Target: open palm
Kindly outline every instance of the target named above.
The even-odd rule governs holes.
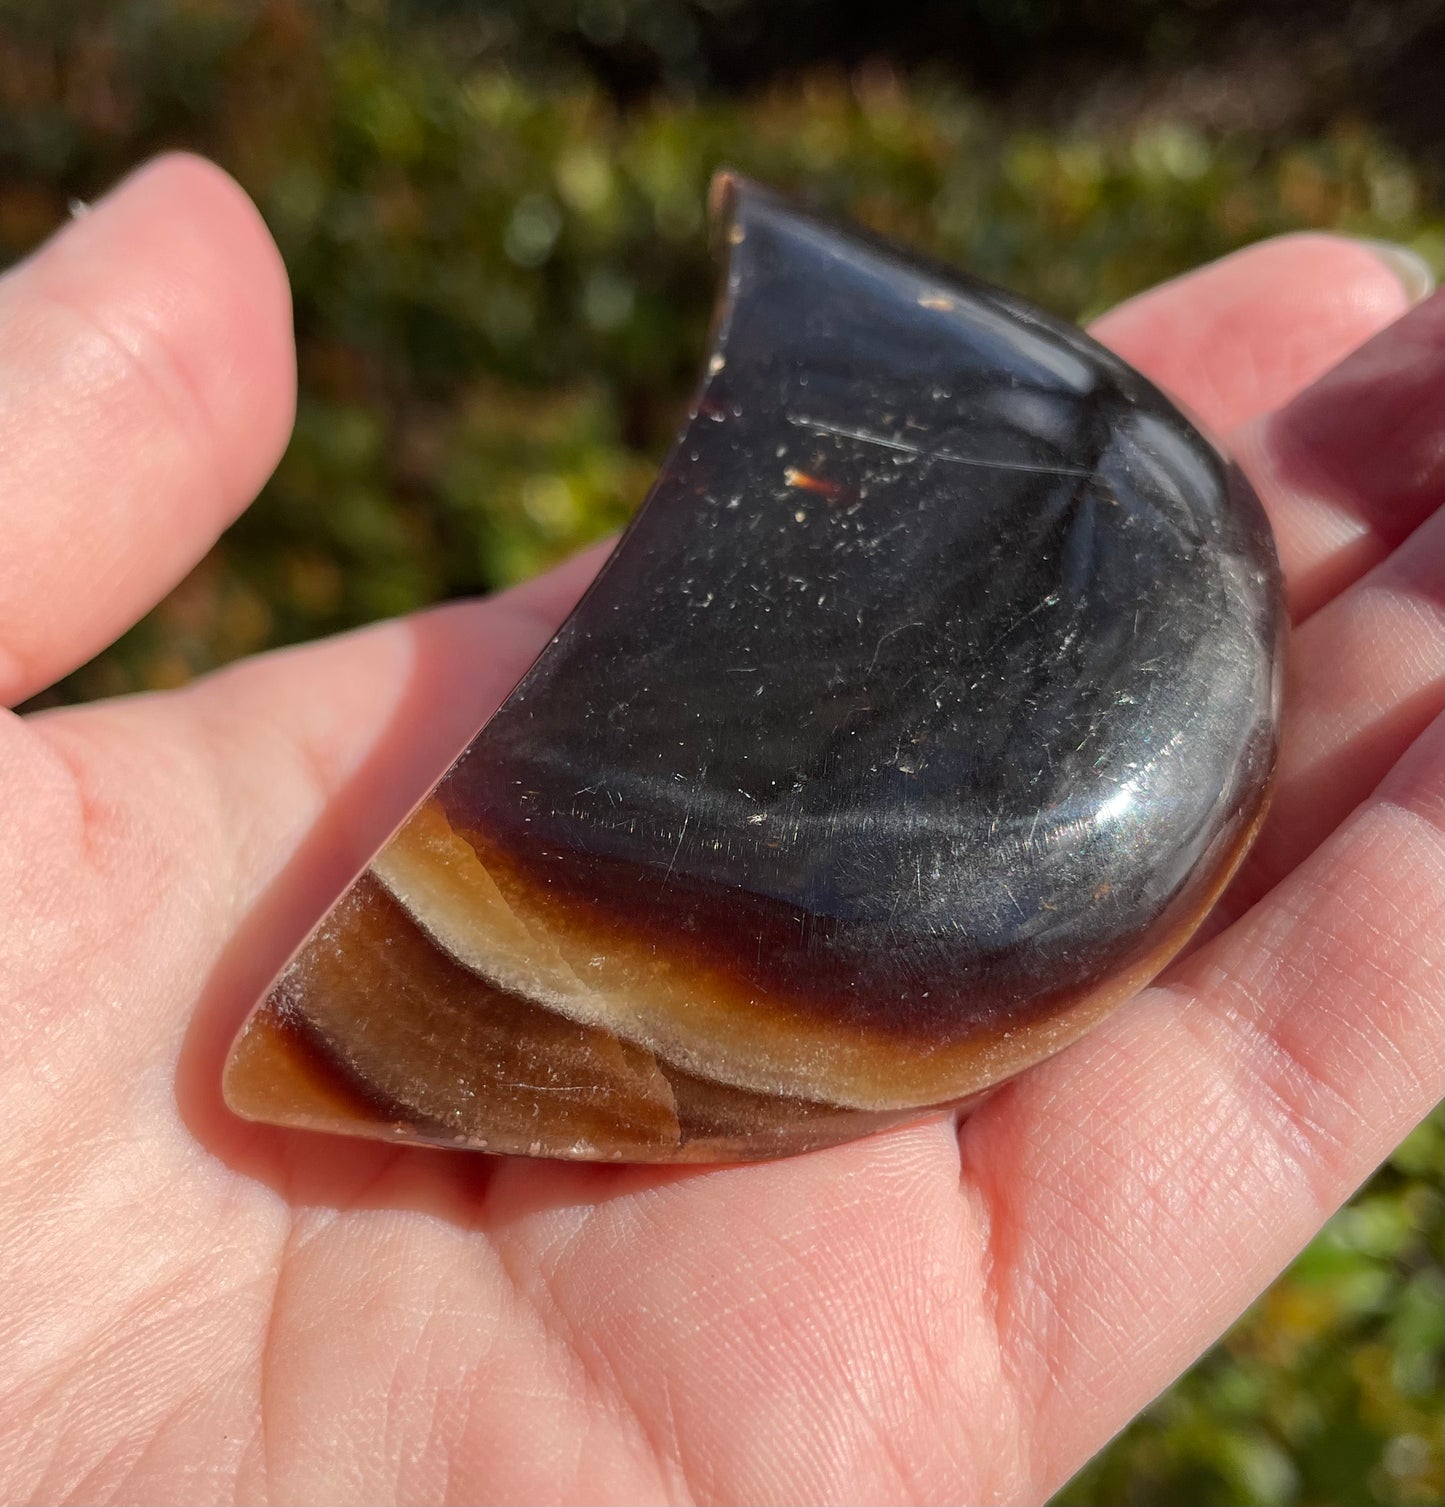
[[[219,1106],[220,1057],[241,1016],[306,930],[526,667],[585,583],[595,556],[503,596],[247,663],[186,690],[0,722],[0,1106],[0,1498],[51,1501],[1038,1502],[1222,1330],[1440,1093],[1441,814],[1442,302],[1416,306],[1376,254],[1350,241],[1305,236],[1267,244],[1135,300],[1098,332],[1230,440],[1270,508],[1290,582],[1294,632],[1279,792],[1258,847],[1197,948],[1098,1032],[1000,1091],[960,1126],[950,1115],[790,1162],[705,1170],[601,1168],[405,1150],[242,1125]],[[217,170],[183,157],[153,165],[0,282],[0,687],[12,706],[104,646],[192,564],[266,477],[291,424],[293,361],[284,273],[252,208]]]

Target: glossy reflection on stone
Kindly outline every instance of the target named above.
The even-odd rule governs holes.
[[[1146,981],[1185,942],[1239,861],[1258,823],[1275,755],[1281,615],[1278,571],[1268,527],[1248,486],[1150,384],[1083,334],[1015,298],[818,222],[754,186],[722,178],[718,194],[729,265],[703,391],[649,499],[586,597],[502,708],[318,928],[241,1031],[226,1070],[225,1095],[240,1114],[280,1124],[549,1156],[695,1162],[779,1155],[837,1141],[978,1092],[1064,1045]]]

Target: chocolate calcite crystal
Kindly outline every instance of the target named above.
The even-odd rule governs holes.
[[[757,187],[723,176],[714,206],[729,260],[704,386],[650,496],[583,601],[500,710],[320,924],[242,1029],[225,1072],[225,1096],[239,1114],[279,1124],[532,1155],[667,1162],[769,1157],[831,1143],[975,1094],[1068,1043],[1148,980],[1185,941],[1227,882],[1259,824],[1276,749],[1281,621],[1279,573],[1267,522],[1246,482],[1154,387],[1084,334],[1014,297],[818,221]]]

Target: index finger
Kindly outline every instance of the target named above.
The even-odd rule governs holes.
[[[1190,409],[1208,427],[1219,435],[1279,407],[1430,292],[1429,268],[1403,248],[1320,234],[1296,234],[1264,241],[1143,293],[1099,318],[1090,332]]]

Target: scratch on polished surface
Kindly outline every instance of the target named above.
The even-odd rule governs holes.
[[[1080,468],[1030,464],[1006,459],[965,456],[943,448],[921,446],[901,439],[830,423],[803,415],[790,416],[790,422],[813,431],[877,446],[923,459],[940,461],[957,465],[1066,477],[1090,478],[1095,473]]]

